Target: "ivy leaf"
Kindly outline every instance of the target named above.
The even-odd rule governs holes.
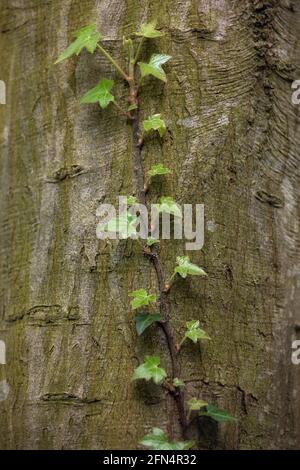
[[[124,48],[128,48],[129,50],[133,47],[133,43],[132,39],[128,38],[127,39],[124,35],[123,38],[123,46]]]
[[[160,213],[164,212],[173,215],[177,217],[182,217],[182,212],[180,208],[173,199],[172,197],[162,197],[159,199],[159,203],[157,206],[159,214]]]
[[[161,66],[161,65],[165,63],[172,58],[171,57],[171,56],[163,54],[153,54],[150,59],[149,63],[147,63],[139,62],[138,64],[140,67],[141,77],[143,78],[146,76],[151,75],[165,82],[167,82],[166,74],[165,73]]]
[[[185,384],[180,378],[179,380],[176,376],[176,378],[174,378],[173,382],[173,386],[179,388],[184,387],[185,385]]]
[[[98,84],[98,85],[90,90],[81,98],[80,103],[83,104],[94,103],[99,102],[101,108],[103,109],[107,107],[109,103],[114,101],[114,96],[110,92],[114,84],[114,80],[102,79]]]
[[[157,22],[158,21],[153,21],[148,23],[142,24],[139,32],[135,33],[137,37],[138,36],[141,36],[147,38],[153,38],[160,37],[164,35],[163,33],[155,29]]]
[[[178,265],[175,269],[174,272],[179,274],[181,277],[186,278],[188,274],[189,275],[207,276],[207,275],[204,270],[199,267],[196,265],[190,262],[190,260],[188,256],[180,256],[176,258],[176,261]]]
[[[160,356],[145,356],[144,363],[137,367],[134,372],[133,376],[133,380],[144,379],[147,381],[152,380],[157,384],[161,383],[167,376],[166,371],[162,368],[159,367],[160,361]]]
[[[152,130],[157,130],[161,138],[162,137],[163,137],[166,131],[166,126],[165,121],[161,118],[161,114],[155,114],[153,115],[152,115],[147,119],[143,121],[143,128],[145,132],[148,132]]]
[[[165,167],[161,164],[156,164],[155,166],[154,164],[148,172],[148,174],[152,177],[156,176],[157,175],[161,175],[170,174],[171,172],[171,170],[169,168]]]
[[[117,234],[118,232],[120,236],[125,239],[131,237],[132,235],[136,235],[136,229],[135,224],[138,219],[127,212],[124,212],[118,216],[111,219],[104,227],[104,231],[110,232]]]
[[[188,406],[190,411],[197,411],[201,410],[201,408],[208,406],[208,403],[202,400],[198,399],[194,397],[195,398],[191,398],[188,402]]]
[[[191,340],[195,343],[200,339],[211,340],[210,336],[203,330],[199,328],[199,321],[190,321],[186,323],[187,330],[185,334],[185,338],[189,338]]]
[[[152,246],[155,244],[161,243],[160,242],[160,241],[152,237],[148,237],[146,242],[147,246],[151,247]]]
[[[128,206],[131,206],[137,203],[138,202],[136,197],[134,196],[127,196],[126,201]]]
[[[139,336],[150,326],[154,323],[159,321],[162,319],[161,314],[158,314],[140,313],[135,317],[136,329],[138,336]]]
[[[237,421],[237,418],[234,417],[230,415],[227,411],[220,409],[215,406],[211,404],[209,404],[206,409],[206,411],[200,413],[199,412],[200,416],[205,416],[209,417],[218,422],[228,422]]]
[[[152,433],[145,436],[141,439],[140,443],[146,447],[148,447],[153,450],[186,450],[191,448],[195,444],[191,441],[187,441],[169,442],[165,434],[161,429],[157,428],[153,428]]]
[[[131,301],[131,305],[133,309],[135,309],[140,308],[140,307],[149,305],[149,303],[157,301],[156,300],[156,295],[152,294],[148,295],[146,290],[144,289],[140,289],[132,292],[128,294],[130,297],[133,297],[133,300]]]
[[[59,56],[55,63],[56,64],[74,55],[74,54],[78,55],[85,47],[90,53],[94,53],[97,46],[98,41],[102,38],[101,34],[96,30],[96,25],[93,24],[85,27],[72,34],[77,39],[69,45]]]

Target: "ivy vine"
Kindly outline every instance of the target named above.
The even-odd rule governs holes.
[[[181,431],[182,441],[171,442],[160,428],[153,428],[151,433],[144,436],[140,442],[143,446],[156,450],[180,450],[189,449],[195,444],[188,439],[188,429],[195,416],[205,416],[220,423],[237,420],[225,411],[196,397],[185,400],[185,382],[180,376],[178,356],[186,340],[194,342],[211,340],[210,336],[200,328],[199,320],[192,320],[186,323],[186,330],[182,339],[178,341],[171,320],[169,293],[174,286],[174,277],[179,276],[185,278],[189,276],[207,276],[204,270],[191,262],[188,256],[178,256],[172,276],[168,280],[160,258],[159,241],[149,235],[142,248],[142,255],[147,257],[151,261],[156,274],[158,290],[156,294],[147,292],[143,287],[127,294],[131,297],[131,308],[136,311],[135,324],[137,333],[140,337],[147,328],[156,323],[162,328],[171,360],[171,372],[168,374],[161,364],[159,355],[147,355],[142,363],[134,370],[132,380],[150,380],[166,389],[176,404]],[[160,37],[164,34],[156,28],[156,21],[141,24],[140,31],[133,33],[132,38],[124,38],[123,44],[128,56],[128,72],[119,64],[101,44],[102,36],[97,30],[94,24],[87,26],[72,34],[75,39],[59,56],[56,63],[62,62],[85,49],[91,54],[98,50],[114,67],[127,84],[129,89],[128,102],[125,106],[118,103],[112,92],[115,84],[112,79],[101,79],[97,85],[86,93],[80,100],[81,104],[98,103],[103,110],[111,104],[125,117],[132,130],[132,153],[133,175],[135,186],[135,196],[127,197],[127,204],[132,205],[136,203],[147,205],[147,194],[153,177],[171,174],[170,169],[159,163],[153,165],[145,176],[144,172],[141,153],[146,136],[150,132],[157,132],[160,138],[164,137],[167,127],[160,113],[151,115],[141,123],[139,115],[139,91],[145,82],[145,78],[150,76],[167,83],[167,76],[163,67],[172,57],[165,54],[152,54],[148,62],[139,61],[144,41]],[[127,212],[110,220],[104,229],[118,233],[125,239],[134,235],[136,218]],[[181,210],[171,196],[160,198],[157,206],[159,212],[171,214],[176,217],[182,217]]]

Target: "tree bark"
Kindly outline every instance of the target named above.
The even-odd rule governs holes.
[[[156,291],[155,271],[133,240],[108,243],[96,239],[96,209],[101,202],[115,203],[117,196],[133,193],[131,129],[113,107],[103,111],[97,106],[79,106],[79,98],[102,78],[115,78],[117,98],[126,100],[127,87],[101,55],[86,53],[54,67],[55,59],[71,40],[71,33],[87,24],[96,22],[107,49],[123,63],[122,38],[138,28],[141,22],[157,17],[165,36],[143,46],[142,57],[147,59],[153,51],[173,55],[166,67],[168,84],[147,78],[141,94],[141,118],[161,111],[169,128],[164,140],[149,138],[143,148],[144,169],[160,161],[173,170],[173,174],[151,188],[149,195],[154,202],[161,195],[171,195],[180,203],[205,203],[205,244],[203,250],[188,253],[193,262],[205,268],[209,278],[178,280],[170,295],[172,320],[178,339],[182,337],[186,320],[197,319],[214,340],[199,346],[184,344],[181,355],[181,377],[187,381],[186,397],[198,396],[238,416],[238,424],[195,423],[191,433],[197,448],[225,448],[240,449],[297,448],[300,444],[300,391],[299,368],[291,363],[292,342],[299,334],[300,266],[299,203],[299,106],[292,105],[292,81],[300,78],[300,4],[295,0],[165,0],[2,0],[0,8],[1,79],[7,84],[6,105],[0,105],[0,339],[6,343],[7,366],[0,366],[11,389],[8,398],[0,403],[0,448],[5,449],[138,449],[138,440],[154,426],[164,429],[175,438],[180,435],[175,403],[158,386],[130,382],[133,370],[146,354],[159,354],[166,370],[171,367],[163,331],[154,327],[141,337],[136,336],[128,292],[140,288]],[[184,254],[184,241],[162,241],[161,254],[166,271],[172,273],[177,255]]]

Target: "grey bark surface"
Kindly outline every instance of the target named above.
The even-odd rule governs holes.
[[[299,107],[291,103],[291,82],[300,78],[300,3],[293,0],[165,0],[39,0],[2,0],[0,7],[0,77],[7,85],[7,105],[0,105],[0,339],[6,342],[7,364],[2,371],[11,387],[8,399],[0,403],[0,448],[5,449],[137,449],[139,439],[155,425],[178,437],[179,429],[174,405],[160,388],[147,384],[134,385],[130,380],[133,370],[146,354],[159,353],[167,370],[171,364],[162,332],[154,327],[141,338],[136,337],[128,292],[141,287],[156,290],[155,274],[148,260],[141,257],[135,241],[106,243],[96,239],[96,209],[101,202],[114,203],[117,195],[132,194],[131,130],[113,108],[102,111],[96,106],[79,106],[79,97],[102,78],[115,78],[117,97],[127,99],[126,87],[101,55],[84,54],[55,67],[54,61],[71,40],[71,32],[94,21],[103,34],[105,47],[122,61],[122,37],[137,29],[140,23],[157,16],[165,36],[143,48],[143,59],[158,51],[173,55],[167,66],[168,85],[147,79],[141,95],[143,117],[161,111],[169,127],[165,140],[149,139],[143,149],[144,168],[160,161],[173,170],[173,175],[151,189],[153,201],[160,195],[171,195],[180,203],[205,203],[206,228],[204,249],[189,254],[209,275],[207,279],[178,280],[171,294],[172,316],[178,337],[182,336],[186,320],[197,319],[214,340],[201,346],[185,345],[181,357],[181,377],[187,381],[187,397],[199,396],[229,411],[240,419],[237,424],[194,426],[192,433],[198,448],[258,449],[263,448],[297,448],[300,444],[300,391],[299,368],[291,364],[291,342],[298,337],[295,326],[300,320],[300,296]],[[160,252],[168,272],[172,273],[176,257],[184,253],[184,241],[164,241]]]

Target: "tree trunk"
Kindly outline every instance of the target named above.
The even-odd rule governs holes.
[[[0,339],[6,343],[7,365],[0,368],[11,389],[6,400],[0,402],[1,449],[135,449],[140,438],[154,426],[162,428],[175,438],[180,435],[175,405],[157,385],[131,383],[132,372],[146,354],[159,354],[167,370],[171,365],[163,333],[153,326],[143,336],[137,337],[127,292],[140,288],[156,291],[156,277],[149,260],[141,256],[139,246],[133,240],[107,243],[96,239],[96,209],[101,202],[114,203],[117,195],[133,194],[130,127],[113,107],[103,110],[96,106],[79,106],[79,97],[103,78],[115,78],[118,99],[126,99],[127,87],[101,55],[86,53],[54,67],[55,59],[71,40],[71,32],[95,21],[108,50],[125,65],[121,38],[137,29],[142,21],[157,17],[165,36],[144,45],[142,57],[147,59],[153,51],[173,55],[167,66],[168,84],[147,78],[141,95],[142,118],[161,111],[169,128],[164,140],[148,138],[143,150],[144,168],[161,161],[174,172],[151,189],[150,196],[154,202],[159,195],[171,195],[180,203],[205,203],[205,242],[203,250],[188,253],[193,262],[205,268],[209,278],[178,280],[170,295],[173,321],[178,338],[182,337],[186,320],[198,319],[213,341],[197,346],[186,344],[181,353],[181,377],[187,381],[186,397],[198,396],[223,408],[239,418],[238,424],[195,423],[191,433],[199,448],[227,448],[240,449],[295,448],[300,445],[300,392],[299,369],[291,363],[292,342],[297,336],[296,323],[300,320],[299,191],[299,108],[291,103],[292,81],[300,78],[300,6],[297,0],[127,0],[2,0],[0,10],[1,77],[7,88],[6,105],[0,105]],[[177,255],[184,254],[184,241],[167,241],[160,244],[165,269],[171,274]]]

